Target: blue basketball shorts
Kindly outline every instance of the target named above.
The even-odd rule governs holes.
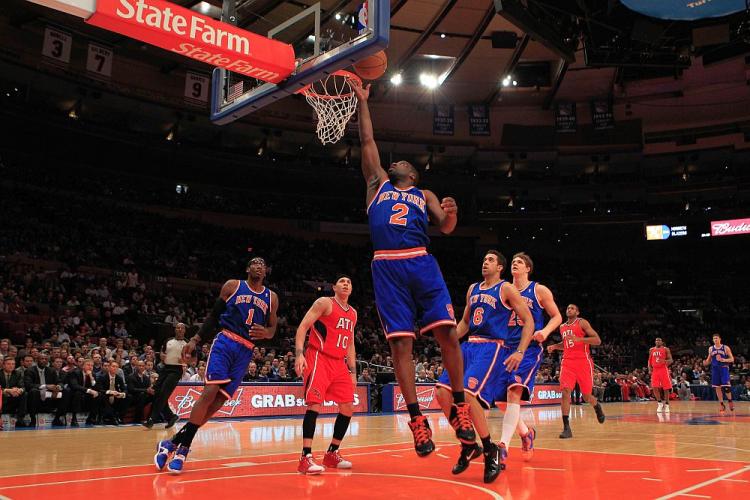
[[[728,366],[712,366],[711,375],[711,383],[712,387],[730,387],[730,372]]]
[[[463,384],[465,392],[474,395],[484,408],[490,408],[503,389],[502,385],[503,373],[506,369],[497,361],[502,357],[502,341],[482,340],[477,342],[468,341],[461,344],[464,367],[464,379]],[[441,374],[436,385],[451,390],[450,380],[446,369]]]
[[[405,250],[378,251],[372,263],[373,284],[377,309],[386,339],[405,336],[415,337],[415,324],[419,325],[422,334],[442,325],[456,325],[451,299],[436,259],[421,248],[422,255],[409,258],[409,252],[416,249],[403,249]]]
[[[504,362],[509,356],[516,352],[517,347],[504,347],[501,351],[501,358],[498,362],[502,365],[502,374],[498,388],[498,396],[495,401],[507,401],[507,391],[511,388],[518,386],[523,387],[523,392],[521,398],[522,401],[530,401],[535,382],[534,378],[543,358],[543,349],[538,343],[532,342],[527,349],[521,362],[516,370],[509,372],[505,369]]]
[[[206,385],[218,384],[222,393],[230,399],[241,383],[243,377],[247,372],[248,366],[253,357],[252,343],[244,339],[240,341],[232,339],[229,334],[220,331],[214,339],[209,354],[206,369]]]

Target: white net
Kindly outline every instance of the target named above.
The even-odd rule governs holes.
[[[353,74],[341,72],[329,74],[326,78],[313,83],[303,91],[307,101],[315,111],[317,118],[317,125],[316,129],[318,137],[323,145],[337,143],[343,136],[348,122],[356,111],[358,101],[352,89],[350,80],[357,77]]]

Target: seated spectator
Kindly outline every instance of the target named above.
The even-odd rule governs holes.
[[[153,403],[153,397],[155,392],[150,383],[150,377],[146,374],[145,367],[145,361],[137,361],[135,372],[131,373],[128,378],[127,391],[130,397],[131,404],[135,407],[135,422],[142,422],[144,419],[144,407],[148,404]]]
[[[371,376],[369,368],[365,367],[366,368],[363,368],[361,373],[358,379],[358,382],[367,383],[375,383],[375,379]]]
[[[27,394],[24,387],[24,380],[21,374],[15,370],[15,358],[8,356],[3,359],[2,366],[2,371],[0,374],[0,388],[2,388],[2,414],[16,414],[16,427],[25,427],[24,419],[27,412]]]
[[[292,379],[287,372],[287,370],[285,366],[280,366],[279,368],[278,377],[278,381],[281,382],[290,382],[294,381]]]
[[[99,394],[95,375],[93,369],[93,361],[90,359],[85,359],[82,363],[81,367],[74,370],[69,374],[67,379],[71,392],[71,409],[72,413],[71,426],[78,427],[77,417],[77,413],[88,412],[88,416],[86,420],[86,425],[92,425],[98,422],[98,418]]]
[[[750,401],[750,380],[746,380],[743,388],[739,395],[739,400],[744,401]]]
[[[105,371],[100,374],[97,380],[97,384],[100,393],[99,396],[100,415],[103,423],[111,423],[115,425],[119,425],[123,423],[123,418],[127,405],[127,389],[125,381],[118,373],[120,369],[119,364],[115,361],[110,361],[107,365]]]
[[[62,417],[64,417],[66,408],[63,402],[63,386],[54,369],[48,365],[48,356],[43,353],[38,356],[37,365],[25,371],[24,376],[25,389],[28,394],[28,410],[31,416],[32,427],[36,425],[37,414],[46,411],[53,411],[55,415],[52,426],[63,426]]]
[[[689,401],[691,396],[690,385],[687,380],[684,374],[680,376],[679,382],[675,386],[679,399],[685,401]]]
[[[248,371],[244,377],[243,376],[243,381],[248,382],[254,382],[258,380],[257,364],[255,362],[251,361],[248,366]]]
[[[206,367],[205,362],[200,362],[197,369],[196,373],[190,377],[189,382],[198,383],[205,383]]]

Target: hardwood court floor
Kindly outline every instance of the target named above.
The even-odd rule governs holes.
[[[159,428],[149,431],[137,426],[30,431],[0,432],[0,496],[16,499],[35,498],[81,498],[93,495],[108,498],[191,498],[211,496],[218,498],[329,498],[333,494],[348,498],[545,498],[611,499],[621,498],[750,498],[750,404],[739,404],[734,415],[719,416],[716,403],[676,402],[669,416],[655,415],[655,403],[605,404],[608,422],[598,425],[589,406],[572,408],[573,439],[560,441],[560,407],[534,408],[539,436],[532,462],[522,462],[517,436],[513,439],[507,470],[491,485],[483,485],[481,458],[459,477],[449,473],[458,452],[450,427],[440,413],[430,415],[438,450],[422,460],[414,454],[405,415],[355,416],[341,453],[355,464],[351,471],[327,471],[320,476],[302,476],[295,472],[301,441],[301,418],[211,422],[198,433],[184,473],[178,477],[155,471],[152,461],[156,441],[172,433]],[[320,418],[313,453],[320,457],[332,436],[333,418]],[[499,438],[502,416],[496,409],[489,417],[494,438]]]

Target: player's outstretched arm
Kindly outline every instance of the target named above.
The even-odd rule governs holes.
[[[323,315],[330,314],[332,307],[331,301],[328,298],[322,297],[316,300],[304,316],[297,329],[295,339],[295,372],[301,377],[306,366],[306,361],[304,357],[304,344],[307,333],[316,321]]]
[[[209,342],[216,333],[218,326],[218,321],[221,315],[226,309],[226,304],[229,299],[237,289],[239,285],[239,280],[228,280],[222,287],[220,294],[209,314],[204,321],[198,333],[193,336],[190,340],[183,348],[183,359],[189,358],[194,350],[199,341]]]
[[[439,201],[436,195],[432,192],[428,190],[423,190],[427,205],[428,212],[432,221],[437,225],[443,234],[448,234],[452,233],[456,226],[457,222],[457,214],[458,208],[455,199],[451,197],[446,197]]]
[[[564,348],[562,342],[558,342],[560,343],[552,344],[548,345],[547,348],[548,353],[552,353],[556,350],[563,350]]]
[[[463,337],[467,334],[469,330],[470,312],[470,296],[474,285],[471,285],[468,290],[466,296],[466,303],[462,318],[457,325],[457,336],[459,339]]]
[[[388,178],[386,173],[380,163],[380,159],[378,149],[374,137],[373,126],[368,103],[370,88],[369,84],[365,87],[360,86],[353,82],[352,83],[353,90],[358,100],[359,106],[359,118],[358,122],[361,147],[361,166],[363,174],[368,187],[368,203],[372,198],[382,182]]]
[[[601,340],[597,332],[593,328],[587,320],[581,318],[580,324],[581,328],[584,332],[586,336],[582,338],[573,337],[573,341],[596,346],[601,345]]]
[[[544,328],[534,333],[533,339],[540,342],[544,342],[552,332],[556,331],[562,323],[562,316],[554,300],[553,294],[549,288],[543,285],[537,285],[536,290],[537,296],[541,305],[547,312],[549,316],[549,320]]]

